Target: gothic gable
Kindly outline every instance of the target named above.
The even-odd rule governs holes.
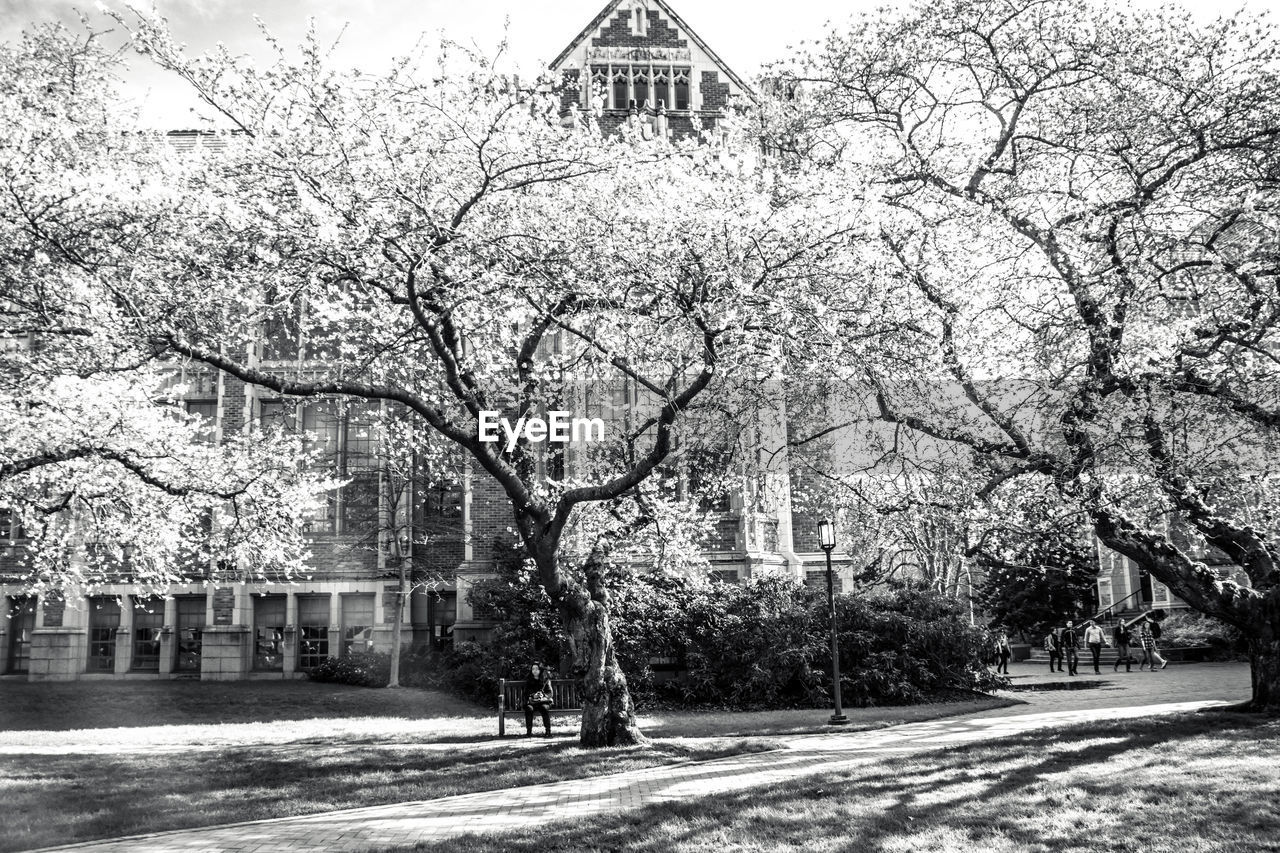
[[[717,121],[726,107],[743,100],[751,100],[754,93],[663,0],[612,0],[551,64],[550,68],[564,83],[562,103],[567,112],[575,107],[593,111],[608,130],[632,118],[646,120],[681,137]]]

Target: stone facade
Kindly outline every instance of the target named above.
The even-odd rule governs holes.
[[[561,105],[567,122],[576,113],[592,113],[603,132],[612,133],[631,123],[645,134],[677,139],[709,132],[735,104],[747,105],[754,97],[753,90],[714,53],[663,0],[612,0],[549,66],[561,84]]]

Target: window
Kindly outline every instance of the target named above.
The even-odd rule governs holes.
[[[668,74],[660,70],[655,72],[653,83],[653,101],[655,108],[660,107],[670,107],[671,103],[670,92],[670,78]]]
[[[138,598],[134,600],[133,615],[133,636],[131,669],[139,671],[159,671],[161,633],[163,628],[164,612],[164,601],[160,599],[144,599]]]
[[[91,597],[88,602],[89,614],[88,660],[87,669],[91,672],[113,672],[115,667],[116,633],[119,626],[121,613],[119,601],[111,597]]]
[[[452,642],[453,627],[456,620],[456,593],[434,593],[429,600],[429,622],[431,626],[433,642],[438,649],[445,647]]]
[[[9,642],[7,671],[13,673],[26,673],[29,669],[31,636],[35,628],[36,614],[36,598],[28,596],[9,598]]]
[[[11,542],[21,537],[21,529],[18,515],[16,511],[10,507],[0,506],[0,543]]]
[[[264,361],[293,361],[299,358],[302,352],[302,305],[300,300],[278,304],[275,313],[266,319],[263,330],[262,357]],[[276,294],[270,293],[269,299]]]
[[[462,513],[463,490],[461,485],[444,481],[431,483],[425,487],[422,499],[423,513],[426,518],[452,519],[461,518]]]
[[[340,474],[352,480],[341,490],[340,501],[342,532],[366,535],[375,533],[379,526],[380,480],[377,468],[376,443],[373,434],[373,419],[368,409],[350,408],[341,420],[342,452],[338,461]]]
[[[613,76],[613,101],[612,105],[614,109],[627,109],[629,106],[629,96],[628,75],[626,70],[616,72]]]
[[[645,107],[649,98],[649,79],[646,71],[640,70],[635,75],[633,79],[634,97],[637,106],[641,108]]]
[[[597,65],[592,66],[588,84],[587,99],[594,100],[599,94],[605,97],[604,107],[616,110],[627,110],[633,101],[642,109],[647,101],[655,109],[660,102],[668,109],[690,110],[691,68],[674,68],[668,65],[634,64],[624,62],[619,64]]]
[[[690,498],[695,500],[702,511],[723,513],[731,510],[728,476],[734,469],[733,448],[691,448],[686,455],[688,470],[688,487]]]
[[[712,581],[728,583],[739,583],[739,570],[721,569],[719,570],[712,570],[709,574]]]
[[[379,526],[380,496],[378,445],[374,430],[374,412],[367,406],[342,405],[336,401],[323,401],[306,404],[268,400],[259,402],[259,422],[262,428],[306,432],[313,448],[338,477],[351,479],[350,483],[330,495],[327,505],[311,523],[311,531],[368,535],[376,532]]]
[[[372,647],[372,631],[374,612],[374,596],[370,594],[344,595],[341,600],[341,609],[343,640],[342,656],[369,651]]]
[[[298,596],[299,661],[297,667],[303,671],[313,669],[329,657],[329,640],[330,600],[328,595]]]
[[[198,672],[200,668],[202,649],[202,635],[205,624],[206,600],[204,596],[181,596],[176,598],[176,627],[177,645],[175,667],[176,671],[191,672]]]
[[[277,671],[283,669],[283,640],[286,621],[286,597],[282,595],[270,595],[268,596],[254,596],[254,645],[253,666],[254,670]]]
[[[201,421],[199,436],[200,440],[207,443],[213,443],[216,435],[217,406],[217,399],[185,400],[184,405],[187,413],[199,417]]]
[[[690,94],[689,73],[688,69],[676,70],[674,77],[675,97],[675,101],[674,105],[676,110],[688,110],[690,107]]]

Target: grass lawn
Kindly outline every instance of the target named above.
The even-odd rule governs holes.
[[[664,713],[642,719],[642,727],[655,739],[651,747],[596,751],[576,747],[576,718],[554,718],[555,738],[496,737],[496,713],[439,692],[416,690],[373,690],[299,681],[227,682],[149,682],[0,683],[0,802],[5,804],[5,832],[0,834],[0,852],[85,840],[437,797],[619,772],[648,766],[776,748],[770,736],[825,730],[826,710],[738,714]],[[870,728],[1000,706],[1006,700],[977,700],[918,707],[852,710],[853,728]]]
[[[664,853],[703,853],[707,850],[908,853],[916,851],[981,851],[985,853],[1034,853],[1038,851],[1113,851],[1117,853],[1280,851],[1280,721],[1218,712],[1070,727],[1010,737],[995,742],[865,763],[852,771],[816,775],[773,786],[500,835],[458,838],[394,851],[425,853],[545,853],[549,851]]]

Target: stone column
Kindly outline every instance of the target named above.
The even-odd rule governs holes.
[[[297,596],[294,592],[286,594],[286,621],[283,640],[283,653],[284,657],[282,670],[284,678],[293,678],[297,670],[299,640]]]
[[[178,638],[176,634],[177,612],[177,603],[175,598],[171,597],[164,601],[164,616],[160,639],[158,670],[159,675],[168,676],[172,674]]]

